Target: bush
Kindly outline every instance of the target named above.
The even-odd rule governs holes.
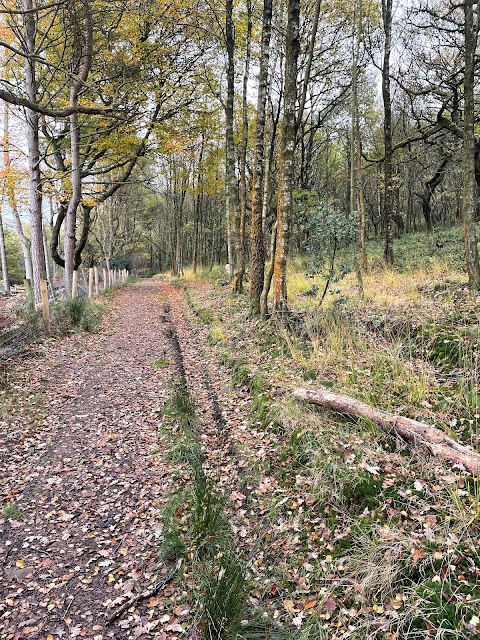
[[[99,327],[101,319],[101,311],[99,307],[86,298],[76,298],[58,302],[51,307],[51,325],[52,329],[62,335],[77,330],[89,332],[95,332]]]

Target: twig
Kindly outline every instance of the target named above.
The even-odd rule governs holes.
[[[131,607],[136,605],[140,601],[155,595],[169,584],[174,579],[178,572],[182,563],[182,559],[179,559],[174,567],[166,576],[161,579],[156,581],[153,587],[133,597],[116,610],[106,621],[106,625],[109,625]]]
[[[70,602],[67,607],[63,615],[63,620],[65,621],[67,617],[69,611],[72,605],[75,598],[74,594],[73,596],[72,594],[70,597]]]

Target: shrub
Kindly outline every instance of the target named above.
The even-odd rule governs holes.
[[[100,307],[96,305],[86,298],[79,297],[58,302],[51,307],[51,326],[53,330],[63,335],[76,330],[84,331],[93,333],[99,329],[102,314]]]

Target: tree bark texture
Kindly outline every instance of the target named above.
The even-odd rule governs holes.
[[[296,134],[297,65],[300,47],[299,34],[300,10],[300,0],[288,0],[288,6],[285,59],[284,111],[280,155],[278,204],[277,209],[277,237],[274,261],[273,306],[274,312],[283,313],[288,310],[287,291],[287,259],[290,227],[293,210],[293,190],[295,169],[294,158]]]
[[[10,283],[8,269],[6,250],[4,231],[3,218],[1,210],[0,211],[0,257],[2,272],[2,276],[4,291],[4,295],[9,296],[10,294]]]
[[[42,196],[42,183],[40,167],[39,122],[39,114],[28,108],[24,111],[26,115],[28,154],[29,188],[29,213],[30,225],[33,290],[35,303],[41,303],[41,292],[40,281],[46,278],[46,269],[43,245]],[[35,38],[37,30],[36,19],[32,0],[24,0],[23,7],[25,12],[23,18],[25,33],[25,46],[29,56],[25,58],[25,77],[26,93],[30,101],[37,103],[37,87],[35,57],[36,51],[36,45]]]
[[[463,465],[466,470],[473,474],[477,474],[480,468],[480,454],[474,450],[458,443],[441,431],[425,423],[419,422],[399,415],[395,415],[375,408],[352,397],[318,388],[314,389],[300,388],[293,392],[294,398],[313,404],[322,406],[336,412],[365,419],[375,424],[388,434],[401,437],[407,441],[427,448],[433,455],[451,463]]]
[[[265,259],[264,246],[264,238],[262,218],[263,202],[262,191],[265,169],[265,138],[266,104],[268,83],[272,13],[272,0],[264,0],[259,75],[259,83],[257,101],[257,114],[253,165],[251,222],[250,241],[251,266],[250,275],[250,313],[257,316],[260,312],[260,299],[264,284]]]
[[[394,200],[393,185],[393,148],[391,92],[390,81],[390,61],[392,45],[392,36],[393,0],[382,0],[382,15],[384,31],[384,51],[382,73],[382,94],[384,110],[384,146],[385,150],[384,167],[384,200],[383,213],[385,233],[384,262],[388,265],[393,265],[394,260],[393,247],[393,204]]]
[[[242,107],[242,142],[240,152],[240,186],[239,190],[240,200],[240,227],[239,231],[240,235],[241,253],[240,269],[237,278],[240,284],[240,291],[243,287],[243,280],[245,269],[245,236],[247,205],[247,194],[246,171],[248,140],[249,125],[248,116],[248,86],[250,70],[252,26],[252,0],[247,0],[247,35],[245,59],[245,64],[243,80]]]
[[[478,194],[478,189],[475,177],[475,110],[474,95],[475,73],[475,58],[478,30],[478,18],[474,8],[474,0],[465,0],[464,7],[465,30],[464,35],[465,62],[464,73],[464,121],[463,154],[463,174],[462,220],[463,226],[465,253],[470,290],[477,291],[480,286],[480,270],[478,249],[475,226],[475,217]]]
[[[9,106],[6,101],[4,104],[4,128],[3,151],[5,174],[5,187],[6,199],[12,212],[14,219],[16,231],[21,246],[24,259],[25,269],[25,277],[32,282],[32,263],[30,245],[30,241],[24,233],[21,219],[17,204],[15,191],[14,178],[10,154],[9,117]]]
[[[65,265],[64,278],[65,289],[67,298],[71,291],[73,271],[75,267],[75,254],[76,232],[77,210],[82,198],[82,184],[80,152],[80,129],[78,113],[74,112],[70,117],[70,138],[72,194],[67,208],[65,222],[64,258]],[[70,105],[74,110],[78,105],[78,97],[88,78],[91,69],[93,50],[93,30],[92,17],[88,0],[81,0],[83,17],[83,28],[85,36],[84,53],[80,56],[81,64],[80,70],[74,70],[78,73],[78,77],[72,84],[70,88]]]
[[[226,204],[227,214],[230,226],[231,241],[233,246],[233,288],[234,292],[240,292],[242,288],[241,268],[242,264],[241,229],[241,220],[239,207],[238,188],[235,167],[234,115],[234,45],[233,0],[226,0],[226,18],[225,27],[227,54],[227,95],[225,107],[226,129]]]

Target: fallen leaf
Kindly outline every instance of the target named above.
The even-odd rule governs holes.
[[[412,548],[411,553],[413,561],[413,565],[416,566],[420,560],[426,557],[426,555],[425,551],[421,548]]]

